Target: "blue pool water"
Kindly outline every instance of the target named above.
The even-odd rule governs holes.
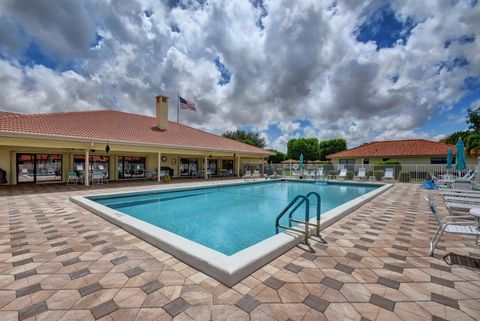
[[[271,182],[209,187],[179,191],[147,193],[126,196],[106,197],[90,197],[90,199],[113,209],[167,230],[227,255],[231,255],[274,235],[275,235],[275,219],[285,206],[297,195],[315,191],[321,195],[321,212],[323,213],[355,198],[378,188],[378,186],[366,185],[337,184],[319,185],[309,182],[273,181]],[[301,220],[304,215],[304,210],[298,209],[294,217]],[[310,217],[315,217],[315,206],[311,204]],[[287,218],[280,223],[287,224]]]

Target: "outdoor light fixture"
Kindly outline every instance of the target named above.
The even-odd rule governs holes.
[[[110,146],[107,144],[105,150],[107,154],[108,154],[110,150]]]

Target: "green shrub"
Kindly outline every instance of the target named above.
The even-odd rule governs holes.
[[[375,170],[374,173],[374,175],[377,181],[381,181],[381,180],[384,175],[384,170]]]
[[[401,165],[399,161],[393,160],[389,160],[387,161],[376,162],[372,165],[374,165],[375,170],[384,170],[388,168],[393,168],[394,170],[394,174],[396,179],[398,179],[399,174],[401,171]]]
[[[374,174],[373,170],[367,170],[366,172],[366,176],[369,178],[374,176]]]
[[[406,172],[403,172],[403,171],[399,173],[399,181],[402,182],[410,182],[410,173]]]
[[[166,183],[170,183],[171,182],[171,178],[169,174],[166,174],[164,177],[164,182]]]
[[[352,171],[347,171],[347,178],[348,180],[352,180],[354,175],[354,172]]]

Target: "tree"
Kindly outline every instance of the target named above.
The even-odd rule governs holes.
[[[275,154],[274,155],[270,155],[267,160],[269,162],[267,163],[272,163],[277,164],[281,162],[286,159],[286,154],[283,153],[279,151],[271,149],[268,150]]]
[[[320,156],[320,152],[319,148],[318,139],[316,138],[298,138],[296,139],[292,139],[288,141],[287,147],[288,151],[287,152],[288,158],[293,159],[299,159],[302,153],[305,161],[312,160],[318,160]]]
[[[320,156],[320,160],[326,160],[328,155],[348,149],[347,148],[347,143],[345,139],[341,138],[335,138],[337,139],[332,139],[321,141],[319,144]]]
[[[225,132],[222,136],[228,138],[261,148],[265,148],[266,144],[265,138],[261,137],[259,133],[250,131],[242,130],[238,129],[240,130],[233,131],[229,131]]]
[[[442,142],[448,144],[455,145],[460,137],[461,137],[464,142],[465,142],[466,138],[472,133],[469,131],[457,131],[459,132],[455,132],[449,136],[446,137],[440,140]]]
[[[476,107],[478,108],[472,109],[467,109],[468,116],[467,123],[469,125],[469,129],[473,130],[474,131],[480,131],[480,106]]]

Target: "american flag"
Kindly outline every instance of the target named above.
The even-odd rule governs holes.
[[[179,96],[180,108],[182,109],[186,109],[194,111],[196,111],[196,104],[194,102],[188,101],[185,99]]]

